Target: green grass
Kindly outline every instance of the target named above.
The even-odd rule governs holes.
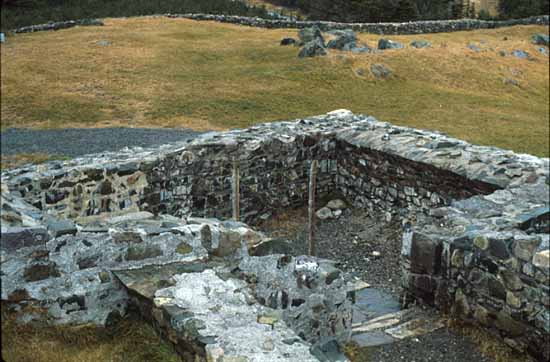
[[[105,27],[87,27],[10,37],[1,49],[2,55],[2,127],[62,128],[67,127],[139,126],[152,127],[189,127],[197,129],[225,129],[250,126],[259,122],[299,118],[345,108],[396,124],[441,131],[477,144],[491,145],[542,156],[549,156],[549,81],[548,58],[539,53],[530,41],[531,34],[549,31],[545,26],[525,26],[468,32],[390,37],[406,43],[419,38],[430,40],[434,48],[419,50],[410,48],[381,54],[361,55],[332,51],[328,57],[312,59],[297,59],[298,48],[279,46],[280,38],[297,35],[294,30],[270,30],[180,19],[143,18],[139,19],[106,19]],[[394,72],[389,80],[375,80],[368,70],[372,63],[384,63]],[[498,55],[498,50],[524,49],[534,56],[532,61]],[[475,53],[465,47],[467,43],[485,40],[487,52]],[[380,36],[361,33],[360,40],[374,47]],[[503,78],[515,78],[520,87],[503,84]],[[95,43],[100,40],[109,40],[113,44],[104,48]],[[358,76],[355,71],[363,67],[366,75]]]

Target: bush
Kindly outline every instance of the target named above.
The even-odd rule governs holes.
[[[550,10],[550,0],[501,0],[499,4],[500,17],[505,19],[516,18],[523,18],[538,15],[549,14]]]

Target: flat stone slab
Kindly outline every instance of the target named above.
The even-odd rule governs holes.
[[[227,277],[228,269],[220,266],[209,265],[212,269],[206,269],[206,264],[173,264],[158,268],[152,267],[136,270],[117,271],[113,272],[128,289],[130,294],[135,293],[148,300],[152,308],[151,315],[155,324],[160,326],[182,356],[196,358],[200,361],[242,361],[253,362],[296,361],[311,362],[319,360],[310,353],[311,345],[300,338],[283,322],[279,312],[258,304],[250,292],[247,282],[231,277]]]
[[[385,332],[391,336],[397,339],[402,339],[419,336],[425,334],[432,332],[445,326],[444,325],[443,321],[439,319],[432,320],[428,319],[414,319],[395,327],[386,330]]]

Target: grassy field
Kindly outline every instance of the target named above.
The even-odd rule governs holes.
[[[131,19],[107,19],[105,27],[87,27],[10,37],[1,47],[2,127],[60,128],[69,127],[141,126],[150,127],[190,127],[196,129],[224,129],[249,126],[261,122],[310,116],[341,108],[372,115],[382,120],[404,125],[442,131],[478,144],[492,145],[543,156],[549,155],[549,79],[548,58],[539,53],[529,41],[531,34],[548,31],[548,27],[529,26],[419,36],[394,36],[390,38],[407,43],[414,39],[423,38],[433,42],[433,48],[394,50],[374,55],[357,55],[334,51],[326,58],[297,59],[298,48],[279,46],[281,37],[296,36],[295,30],[268,30],[209,22],[196,22],[184,19],[136,18]],[[389,80],[375,80],[368,70],[371,63],[384,63],[394,72]],[[498,50],[510,51],[517,48],[527,50],[534,60],[498,56]],[[484,41],[482,47],[494,50],[476,53],[466,48],[466,43]],[[380,36],[361,34],[360,39],[374,47]],[[515,78],[520,86],[504,85],[503,78]],[[356,70],[364,67],[366,76],[357,76]],[[100,40],[112,42],[109,46],[97,45]]]

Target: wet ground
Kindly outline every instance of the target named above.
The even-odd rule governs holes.
[[[386,221],[385,215],[359,210],[347,210],[337,219],[317,220],[316,239],[319,256],[336,260],[340,268],[370,285],[370,287],[357,292],[356,308],[354,312],[354,325],[366,324],[371,325],[381,319],[384,327],[371,330],[365,333],[355,332],[353,338],[355,344],[354,362],[429,362],[496,362],[495,354],[485,356],[480,349],[480,345],[489,342],[489,337],[484,341],[475,340],[456,328],[447,328],[447,320],[434,309],[415,307],[416,309],[401,311],[400,295],[401,290],[400,285],[401,271],[400,266],[401,232],[401,224],[399,220]],[[305,253],[307,249],[307,214],[304,208],[280,216],[259,227],[270,236],[287,238],[293,243],[296,253]],[[408,321],[425,321],[429,321],[430,326],[441,324],[441,328],[408,338],[398,339],[384,332],[388,329],[402,326]],[[491,340],[491,343],[498,343],[492,348],[509,353],[509,347]],[[499,361],[528,361],[523,356],[512,359],[499,359]],[[398,317],[392,323],[393,313],[397,313]]]

